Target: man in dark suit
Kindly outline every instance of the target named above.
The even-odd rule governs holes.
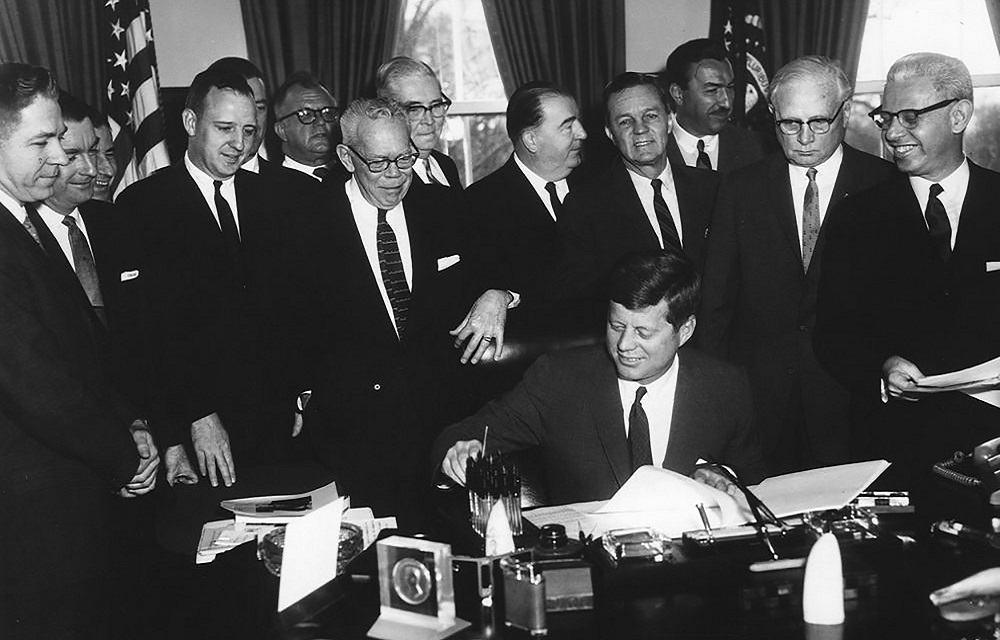
[[[408,118],[412,139],[420,154],[420,159],[414,167],[414,173],[417,179],[414,183],[419,189],[421,185],[440,185],[461,191],[462,185],[455,162],[445,154],[437,150],[445,119],[452,101],[443,93],[435,72],[425,63],[403,56],[398,56],[381,65],[376,74],[376,88],[378,96],[392,99],[402,104]]]
[[[766,145],[765,138],[757,133],[743,129],[729,122],[732,112],[734,92],[733,71],[725,50],[719,43],[708,39],[695,39],[680,45],[669,56],[666,65],[666,81],[675,112],[674,126],[668,141],[668,156],[674,164],[713,170],[725,173],[759,160],[765,153]]]
[[[319,181],[329,178],[333,172],[339,172],[333,152],[339,114],[338,103],[327,88],[308,72],[301,71],[290,74],[274,93],[273,102],[275,116],[274,131],[281,143],[280,150],[283,157],[282,166],[298,171]]]
[[[639,250],[670,247],[683,250],[701,268],[703,247],[718,185],[717,174],[670,163],[667,157],[668,116],[663,93],[651,75],[628,72],[617,76],[604,90],[606,132],[621,154],[608,172],[571,192],[565,203],[565,213],[557,223],[562,254],[557,263],[550,286],[554,297],[592,296],[615,263],[625,254]]]
[[[726,487],[716,473],[696,469],[700,460],[712,460],[731,466],[749,484],[764,478],[764,465],[752,423],[750,390],[744,375],[734,367],[688,349],[678,352],[694,332],[700,278],[692,262],[680,253],[656,250],[636,254],[624,260],[610,276],[605,345],[566,350],[541,356],[513,391],[491,402],[474,415],[444,430],[435,442],[431,458],[449,478],[464,485],[467,458],[483,450],[483,430],[489,424],[489,448],[506,452],[540,446],[548,496],[555,503],[609,499],[640,466],[652,464]]]
[[[193,480],[183,443],[192,443],[199,469],[216,486],[220,478],[228,486],[235,481],[235,461],[246,464],[279,461],[290,441],[282,422],[292,423],[291,407],[281,416],[268,395],[269,321],[274,309],[269,287],[282,237],[278,223],[285,212],[307,206],[300,194],[276,192],[265,178],[239,170],[257,130],[253,93],[241,75],[222,71],[203,71],[193,80],[182,116],[189,139],[184,161],[129,186],[117,202],[134,223],[144,262],[140,269],[149,301],[142,322],[153,353],[150,364],[158,376],[150,395],[156,405],[154,415],[171,428],[166,456],[168,480]]]
[[[958,392],[924,395],[916,390],[923,376],[959,370],[1000,355],[1000,272],[1000,218],[996,214],[996,200],[1000,190],[1000,176],[969,161],[963,153],[963,136],[974,111],[970,72],[961,61],[940,54],[920,53],[902,57],[889,69],[881,106],[870,113],[903,176],[849,199],[829,222],[817,305],[816,352],[823,365],[862,400],[878,407],[880,382],[885,406],[876,424],[878,440],[896,446],[890,453],[905,462],[918,486],[927,476],[932,461],[948,459],[955,450],[965,451],[997,435],[1000,413],[994,406]]]
[[[26,218],[37,202],[50,198],[63,169],[68,177],[93,163],[89,158],[69,160],[58,139],[65,133],[55,85],[47,70],[17,63],[0,64],[0,326],[5,327],[0,340],[0,508],[9,515],[0,525],[0,573],[0,635],[6,638],[80,638],[105,637],[110,613],[105,580],[108,571],[111,495],[139,495],[153,489],[159,459],[149,434],[136,421],[137,413],[114,389],[107,375],[109,364],[104,327],[79,283],[66,279],[66,269],[35,238],[39,230]],[[85,153],[97,142],[85,140],[83,131],[67,132],[67,148]]]
[[[530,300],[540,294],[543,280],[549,274],[556,251],[556,223],[570,189],[571,173],[582,161],[583,142],[587,136],[579,117],[579,109],[573,97],[551,83],[535,81],[521,86],[511,95],[506,112],[506,127],[515,151],[501,168],[470,186],[466,191],[471,231],[469,235],[472,255],[480,271],[479,276],[487,286],[512,290]]]
[[[849,454],[849,393],[821,368],[813,353],[812,334],[827,211],[833,211],[845,197],[888,179],[893,165],[843,144],[848,122],[851,85],[838,65],[818,55],[792,61],[777,72],[769,86],[769,98],[782,151],[723,177],[707,247],[703,294],[695,343],[706,351],[747,368],[754,393],[754,409],[770,471],[780,473],[846,462]]]

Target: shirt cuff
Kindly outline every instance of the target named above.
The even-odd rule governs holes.
[[[519,306],[521,299],[521,295],[517,292],[511,290],[507,290],[507,293],[511,295],[512,299],[508,304],[506,309],[513,309]]]

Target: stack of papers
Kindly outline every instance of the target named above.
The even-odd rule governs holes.
[[[285,524],[319,509],[339,498],[335,481],[327,485],[306,493],[254,497],[222,501],[221,506],[235,514],[237,523],[260,524]],[[281,508],[286,505],[294,508]]]
[[[960,371],[924,377],[918,380],[915,391],[922,393],[937,393],[953,391],[960,391],[989,404],[1000,407],[1000,357]]]

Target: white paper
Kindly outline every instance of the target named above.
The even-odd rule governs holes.
[[[222,501],[221,506],[237,515],[237,521],[255,522],[285,523],[304,516],[334,501],[339,497],[335,481],[307,493],[253,497]],[[312,505],[309,510],[299,511],[277,511],[266,513],[255,513],[254,508],[259,505],[279,500],[295,499],[309,496],[312,500]]]
[[[344,499],[340,498],[286,524],[278,600],[278,610],[282,611],[325,584],[335,577]]]
[[[1000,356],[986,362],[958,371],[924,377],[916,381],[915,391],[921,393],[937,393],[953,391],[961,391],[975,398],[1000,408]]]
[[[204,524],[202,530],[196,555],[196,564],[202,564],[214,561],[216,556],[257,538],[257,533],[252,529],[236,529],[233,519],[208,522]]]
[[[485,539],[485,552],[487,556],[496,556],[511,553],[516,549],[511,529],[507,518],[506,511],[501,501],[497,500],[492,507],[487,523]]]
[[[820,511],[844,508],[891,465],[886,460],[875,460],[813,469],[769,478],[757,485],[750,487],[751,491],[780,518],[809,511]]]
[[[344,512],[343,521],[354,524],[360,527],[362,531],[364,549],[367,549],[377,538],[379,533],[385,529],[395,529],[398,527],[396,517],[390,517],[375,518],[371,507],[350,508]]]

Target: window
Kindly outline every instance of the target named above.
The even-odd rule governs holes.
[[[395,50],[395,55],[405,55],[428,63],[437,72],[444,92],[453,101],[442,137],[445,152],[455,161],[466,186],[499,168],[507,159],[512,150],[505,128],[505,113],[507,101],[480,0],[406,0],[403,19]]]
[[[1000,171],[1000,57],[984,0],[871,0],[863,39],[856,87],[847,139],[848,144],[877,155],[882,151],[880,132],[866,114],[880,104],[885,75],[892,63],[903,55],[916,51],[935,51],[959,58],[965,62],[973,76],[975,112],[965,137],[965,149],[968,156],[981,165]]]

